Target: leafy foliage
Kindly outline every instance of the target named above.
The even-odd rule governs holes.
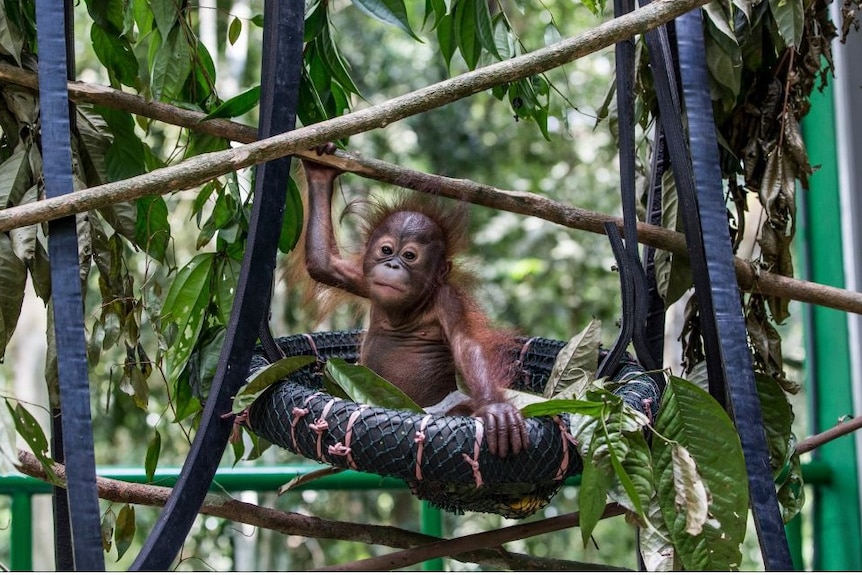
[[[741,558],[740,546],[745,530],[748,502],[747,476],[740,441],[732,422],[714,399],[698,387],[681,379],[670,376],[655,425],[656,435],[653,446],[656,487],[664,521],[682,565],[688,570],[739,569]]]
[[[228,174],[193,191],[122,203],[78,217],[82,280],[88,287],[88,359],[105,400],[102,430],[113,441],[123,433],[151,477],[161,458],[183,451],[214,376],[229,317],[249,224],[249,174]],[[821,59],[832,65],[828,41],[836,34],[823,1],[735,2],[704,7],[708,63],[736,245],[741,242],[752,192],[766,213],[759,235],[762,267],[788,276],[793,273],[790,245],[796,228],[795,183],[811,174],[798,126],[813,87],[827,78]],[[354,0],[352,4],[313,0],[307,4],[299,119],[305,125],[343,114],[359,102],[386,96],[385,90],[405,91],[454,73],[514,57],[573,33],[571,25],[585,20],[574,3],[482,2],[447,0],[406,3],[401,0]],[[406,121],[386,132],[356,136],[365,151],[433,171],[538,190],[552,197],[609,213],[617,209],[610,137],[591,124],[608,111],[613,132],[613,102],[593,107],[601,98],[589,78],[606,73],[606,67],[574,64],[563,69],[495,87],[486,99],[463,102]],[[642,424],[611,394],[587,385],[593,352],[574,356],[559,378],[569,389],[550,386],[560,399],[528,407],[534,411],[577,413],[587,469],[579,498],[590,527],[608,496],[634,510],[655,542],[651,565],[666,564],[669,539],[685,567],[706,568],[701,541],[714,535],[709,518],[703,523],[704,493],[715,495],[716,468],[702,456],[698,436],[673,436],[682,409],[670,408],[662,466],[643,440]],[[197,38],[197,5],[167,1],[87,0],[76,9],[92,58],[84,66],[108,85],[215,118],[254,120],[260,89],[255,75],[259,47],[250,42],[248,66],[236,75],[242,90],[224,100],[216,90],[220,56]],[[612,320],[618,312],[602,241],[505,215],[476,210],[474,233],[479,250],[494,250],[494,260],[478,266],[489,305],[500,319],[562,338],[593,315]],[[228,140],[160,125],[144,117],[102,106],[76,106],[72,145],[76,188],[118,181],[206,152],[228,148]],[[787,301],[750,294],[745,304],[750,340],[757,368],[771,380],[761,389],[774,469],[789,469],[781,478],[779,497],[788,518],[803,504],[801,481],[783,393],[799,389],[784,374],[780,337],[775,327],[787,319]],[[5,83],[0,100],[0,210],[42,198],[38,97],[34,92]],[[16,327],[28,278],[43,302],[51,302],[46,224],[0,233],[0,359]],[[0,1],[0,59],[30,71],[36,70],[35,1]],[[686,261],[664,255],[658,259],[659,282],[668,305],[692,284]],[[302,207],[296,183],[291,181],[279,249],[286,253],[296,244],[302,228]],[[262,15],[240,16],[221,9],[220,50],[262,25]],[[20,433],[49,466],[43,431],[21,403],[8,409]],[[134,510],[105,516],[121,557],[134,533]],[[690,369],[701,359],[696,306],[690,304],[685,338]],[[648,69],[641,65],[641,126],[648,128],[654,106]],[[670,174],[665,186],[665,227],[678,227]],[[300,306],[290,302],[275,321],[307,319]],[[678,481],[658,488],[669,497],[661,504],[649,491],[670,475]],[[54,347],[50,342],[46,380],[55,384]],[[591,325],[581,343],[601,340],[601,329]],[[582,3],[594,16],[604,13],[604,1]],[[708,405],[709,430],[724,425]],[[506,103],[512,115],[501,114],[491,99]],[[384,44],[391,45],[383,59],[372,53]],[[341,378],[345,367],[335,365],[332,378]],[[724,556],[729,567],[737,556],[725,549]],[[356,24],[357,10],[372,17]],[[424,53],[422,75],[413,68]],[[252,458],[265,447],[255,443]]]

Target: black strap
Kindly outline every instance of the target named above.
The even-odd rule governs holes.
[[[633,342],[639,362],[648,370],[654,370],[659,368],[645,339],[648,293],[646,277],[638,252],[635,173],[634,66],[635,49],[633,37],[617,42],[615,47],[616,65],[616,86],[621,192],[625,241],[624,245],[616,228],[611,224],[605,225],[621,277],[622,311],[620,331],[610,351],[601,363],[597,373],[598,377],[611,376],[629,344]],[[634,10],[634,0],[614,0],[615,16],[619,17]]]
[[[267,312],[263,317],[259,329],[259,337],[264,354],[268,362],[273,363],[285,357],[284,351],[279,347],[274,338],[271,331],[268,317],[271,311],[272,285],[266,295]]]
[[[72,531],[71,520],[69,512],[68,493],[66,489],[56,486],[52,487],[52,507],[54,519],[54,539],[55,565],[57,571],[73,571],[75,566],[72,542]],[[51,412],[51,453],[53,460],[61,464],[65,462],[63,444],[61,409],[53,408]]]
[[[616,225],[612,222],[605,222],[605,229],[615,257],[620,277],[622,304],[622,313],[619,332],[611,348],[601,361],[596,373],[597,378],[614,376],[628,346],[631,341],[633,332],[635,328],[635,289],[633,275],[633,266]]]
[[[105,570],[100,528],[100,512],[97,492],[85,340],[76,218],[71,216],[49,223],[49,241],[55,338],[57,353],[62,439],[55,443],[56,453],[66,464],[68,510],[59,501],[56,508],[59,522],[57,551],[60,568],[94,571]],[[48,199],[73,192],[70,119],[70,105],[67,92],[70,66],[66,56],[71,44],[70,28],[67,24],[67,4],[62,0],[46,0],[39,3],[37,11],[37,38],[39,46],[39,86],[41,117],[41,137],[45,188]],[[72,560],[70,565],[68,554],[70,534],[63,528],[66,513],[70,519]]]
[[[258,331],[267,309],[267,301],[260,295],[268,292],[272,284],[276,248],[280,233],[291,161],[289,156],[258,166],[255,181],[255,194],[248,241],[231,316],[217,372],[204,408],[198,432],[173,491],[157,523],[132,566],[133,570],[164,570],[168,568],[182,545],[205,497],[227,443],[233,422],[223,417],[232,410],[232,398],[245,381]],[[260,126],[265,130],[290,131],[295,124],[302,59],[304,20],[304,2],[300,0],[268,0],[265,4]]]
[[[663,365],[665,322],[666,313],[664,300],[659,293],[655,273],[655,248],[651,246],[644,246],[643,255],[647,281],[648,295],[648,307],[645,330],[645,337],[646,343],[654,360],[659,366]],[[662,226],[663,201],[662,180],[664,174],[668,167],[666,138],[660,117],[656,117],[654,131],[654,146],[650,172],[650,180],[645,220],[649,225]]]
[[[695,9],[677,20],[678,53],[690,140],[686,138],[683,128],[681,111],[666,32],[662,27],[647,33],[646,37],[660,110],[663,117],[680,206],[684,215],[684,228],[700,311],[711,393],[721,402],[727,403],[740,435],[749,479],[750,500],[766,570],[793,570],[775,493],[759,401],[756,391],[751,358],[746,339],[746,330],[734,267],[719,167],[719,160],[702,31],[701,10]],[[690,142],[690,156],[685,142]]]

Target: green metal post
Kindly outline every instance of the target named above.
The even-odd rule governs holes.
[[[802,551],[803,540],[802,535],[802,514],[800,513],[784,526],[787,538],[794,570],[799,571],[804,571],[804,563]]]
[[[10,549],[10,570],[15,571],[33,571],[33,542],[32,519],[32,494],[25,492],[20,492],[12,495],[11,502]]]
[[[805,207],[799,236],[807,253],[807,280],[842,288],[845,282],[841,240],[841,217],[833,92],[831,85],[821,93],[815,90],[811,96],[812,106],[802,125],[811,165],[821,167],[810,177],[810,190],[801,199]],[[860,536],[859,498],[855,439],[852,435],[832,441],[817,449],[813,457],[832,469],[832,480],[828,485],[815,487],[813,508],[814,570],[862,570],[862,546]],[[820,432],[833,426],[844,416],[852,412],[852,377],[846,313],[813,305],[806,316],[808,389],[811,398],[812,432]]]
[[[442,537],[442,513],[440,509],[435,508],[426,501],[421,501],[421,518],[422,532],[427,535],[431,535],[437,537]],[[423,571],[442,571],[444,568],[443,558],[436,558],[423,562],[422,567]]]

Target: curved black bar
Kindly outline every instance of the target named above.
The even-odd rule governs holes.
[[[283,158],[258,167],[249,235],[234,304],[217,372],[203,412],[199,429],[175,487],[157,523],[132,566],[132,570],[166,570],[175,558],[206,495],[228,440],[233,422],[221,416],[231,412],[232,397],[245,381],[259,328],[269,305],[259,294],[268,292],[272,283],[276,248],[281,228],[291,158]],[[268,0],[265,5],[264,42],[260,124],[267,134],[272,130],[288,131],[294,128],[298,100],[304,29],[304,2],[300,0]]]
[[[72,216],[49,223],[49,252],[51,261],[52,305],[57,356],[60,401],[62,414],[61,433],[54,445],[55,451],[66,464],[67,482],[66,490],[56,490],[56,504],[58,567],[92,571],[104,571],[100,523],[100,512],[96,481],[89,384],[86,358],[76,219]],[[43,173],[47,197],[57,197],[73,191],[70,118],[70,107],[67,90],[69,68],[67,60],[71,29],[66,22],[68,5],[62,0],[46,0],[37,7],[37,37],[39,45],[39,84]]]

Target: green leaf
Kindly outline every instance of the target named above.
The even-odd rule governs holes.
[[[784,468],[792,452],[790,446],[792,435],[792,423],[794,419],[792,409],[782,388],[772,377],[761,373],[755,373],[756,387],[761,406],[761,412],[769,450],[770,465],[776,478]]]
[[[148,446],[145,458],[145,467],[146,481],[151,484],[157,467],[161,449],[161,437],[159,432],[155,429],[153,438],[150,442]]]
[[[149,388],[146,380],[139,366],[127,359],[121,383],[122,390],[132,397],[136,406],[146,411],[148,405],[149,393]]]
[[[138,63],[130,44],[126,39],[107,31],[101,26],[95,23],[91,27],[90,34],[93,49],[100,62],[104,65],[112,78],[116,78],[121,84],[134,88],[138,80]]]
[[[790,459],[787,472],[779,481],[777,496],[782,515],[782,519],[785,524],[791,521],[803,508],[805,501],[805,496],[804,483],[802,475],[802,470],[799,455],[794,452]]]
[[[457,4],[453,10],[454,18],[454,36],[458,47],[465,62],[470,70],[475,70],[481,53],[481,44],[478,38],[476,16],[476,11],[473,7],[474,2],[470,0],[463,0]]]
[[[657,489],[663,516],[683,567],[688,570],[725,570],[738,569],[741,561],[741,544],[745,535],[748,501],[748,480],[740,440],[730,419],[720,406],[709,394],[687,381],[671,375],[664,392],[655,427],[657,433],[653,441],[653,459]],[[685,447],[691,455],[711,497],[708,508],[709,519],[697,535],[686,532],[689,509],[677,506],[678,495],[674,481],[674,460],[673,452],[675,443]]]
[[[185,366],[204,323],[205,313],[210,297],[210,288],[212,277],[212,265],[214,254],[204,253],[196,256],[178,272],[167,294],[162,309],[162,320],[178,324],[177,338],[168,349],[166,354],[169,380],[176,379]]]
[[[504,60],[513,57],[515,53],[515,43],[517,40],[514,36],[508,22],[501,14],[495,17],[494,28],[494,36],[495,52],[500,59]]]
[[[226,326],[230,323],[230,318],[233,306],[236,289],[240,274],[241,262],[229,257],[221,258],[219,262],[216,266],[216,276],[214,297],[215,303],[216,313],[221,323]]]
[[[258,105],[260,100],[260,85],[257,85],[236,96],[224,102],[206,116],[204,120],[216,118],[234,118],[242,115],[248,112]]]
[[[457,47],[457,42],[455,41],[454,28],[454,14],[449,14],[438,20],[436,31],[437,38],[441,54],[443,57],[447,70],[450,71],[452,57]]]
[[[137,216],[137,210],[135,204],[130,202],[118,202],[107,206],[99,208],[98,211],[112,228],[124,237],[130,240],[134,240]]]
[[[183,86],[192,70],[189,43],[181,27],[175,27],[155,53],[152,65],[152,77],[151,84],[154,100],[161,101],[169,101],[180,97]]]
[[[420,38],[414,33],[409,23],[407,15],[407,11],[403,0],[352,0],[353,4],[368,15],[384,23],[397,27],[409,35],[416,40],[421,42]]]
[[[604,0],[583,0],[582,2],[589,10],[594,16],[600,16],[603,11],[604,7]]]
[[[118,556],[118,560],[122,557],[129,548],[133,540],[136,529],[134,508],[127,504],[120,509],[117,517],[114,535]]]
[[[769,5],[773,16],[777,25],[779,34],[786,44],[788,48],[799,48],[801,44],[805,24],[804,19],[805,10],[803,0],[769,0]]]
[[[15,423],[15,429],[28,446],[33,454],[40,462],[50,482],[56,485],[65,485],[54,472],[53,467],[54,461],[48,456],[48,442],[44,432],[38,422],[26,408],[20,402],[13,408],[7,399],[6,405]]]
[[[235,44],[241,33],[242,29],[242,21],[238,17],[234,17],[231,21],[228,30],[228,41],[231,46]]]
[[[0,210],[9,207],[14,198],[20,198],[31,184],[32,174],[28,160],[29,154],[29,146],[21,145],[0,165]]]
[[[557,355],[543,393],[546,398],[554,397],[557,392],[564,388],[570,390],[563,399],[574,398],[583,398],[586,387],[592,380],[592,375],[596,370],[598,365],[599,347],[602,337],[600,320],[592,320],[582,331],[569,340]]]
[[[26,265],[15,255],[11,240],[8,235],[0,233],[0,362],[5,356],[5,351],[9,341],[16,328],[21,311],[27,274]]]
[[[191,386],[188,379],[188,375],[189,369],[187,368],[180,372],[180,376],[176,378],[176,382],[173,388],[174,393],[173,398],[173,402],[175,406],[175,421],[179,422],[186,418],[199,412],[202,410],[202,405],[199,399],[193,395]]]
[[[131,114],[101,106],[95,106],[94,110],[104,119],[113,135],[113,143],[108,149],[105,156],[105,166],[108,178],[112,181],[118,181],[146,173],[145,156],[145,146],[135,132],[134,120]]]
[[[601,517],[607,504],[607,495],[613,481],[613,475],[599,469],[592,461],[592,457],[586,457],[582,460],[584,466],[581,479],[581,483],[578,495],[578,507],[583,545],[587,545],[594,529]]]
[[[735,102],[735,97],[740,93],[742,77],[742,52],[738,45],[726,41],[726,36],[716,31],[711,24],[707,24],[707,33],[705,37],[707,61],[711,79],[725,89],[729,93],[728,102]]]
[[[618,493],[618,490],[612,490],[610,494],[612,499],[629,509],[638,513],[639,518],[649,525],[646,515],[649,503],[655,496],[655,487],[650,449],[643,434],[642,428],[635,431],[620,432],[621,438],[627,449],[621,450],[622,456],[619,461],[620,466],[623,471],[620,483],[623,488],[623,493]],[[623,404],[623,412],[634,411],[630,406]],[[624,413],[623,417],[628,417],[632,413]]]
[[[655,270],[657,289],[667,306],[679,300],[692,285],[693,281],[689,262],[687,258],[662,250],[655,250]],[[681,231],[681,221],[679,215],[678,196],[672,169],[667,169],[662,176],[662,227],[673,230]]]
[[[12,412],[9,410],[0,409],[0,474],[8,475],[17,471],[16,466],[20,465],[16,443],[16,432],[15,419]]]
[[[13,410],[7,399],[7,406],[12,412],[15,422],[16,429],[21,437],[23,438],[34,454],[47,454],[48,450],[48,441],[41,427],[38,422],[26,408],[19,402]]]
[[[168,208],[167,204],[162,196],[149,196],[136,200],[137,214],[135,225],[134,240],[136,245],[144,250],[156,261],[163,262],[171,236],[171,230],[168,215]]]
[[[181,16],[179,12],[179,4],[174,0],[149,0],[150,7],[158,30],[163,38],[168,36],[179,20]]]
[[[328,72],[328,76],[332,78],[342,86],[348,93],[359,94],[359,91],[352,79],[348,69],[348,65],[341,55],[336,44],[332,40],[328,25],[323,29],[314,42],[314,47],[317,51]]]
[[[24,37],[17,28],[10,22],[5,10],[0,10],[0,48],[13,57],[18,67],[21,67],[21,53],[23,49],[24,41]]]
[[[285,201],[285,207],[278,247],[282,253],[288,253],[295,247],[301,235],[304,215],[303,211],[304,209],[301,194],[298,185],[292,176],[288,184],[288,189]]]
[[[86,0],[88,12],[94,21],[106,29],[118,32],[122,30],[124,25],[124,4],[123,0]]]
[[[113,535],[116,522],[116,516],[110,507],[103,515],[100,525],[101,537],[104,552],[110,552],[113,542]]]
[[[86,171],[86,183],[91,186],[105,183],[109,181],[106,165],[106,158],[111,146],[113,137],[106,121],[90,106],[78,105],[76,109],[76,125],[79,136],[79,152],[81,165],[90,166]]]
[[[38,239],[42,228],[37,224],[15,228],[9,231],[9,235],[13,252],[17,258],[26,264],[29,269],[34,263],[38,248]],[[38,201],[38,185],[34,185],[28,190],[23,195],[20,199],[19,205],[24,205]]]
[[[247,380],[247,384],[237,396],[237,399],[243,398],[248,399],[249,397],[254,398],[271,385],[283,379],[294,372],[312,363],[317,359],[313,356],[293,356],[279,359],[275,362],[267,365],[253,373]]]
[[[726,13],[721,2],[713,1],[703,7],[704,13],[706,14],[708,22],[725,37],[727,41],[738,47],[738,40],[732,28],[732,21],[728,13]]]
[[[475,9],[476,34],[480,44],[486,51],[495,56],[499,60],[503,59],[501,55],[498,51],[495,39],[494,26],[492,20],[488,3],[481,1],[477,1],[472,3]]]
[[[574,399],[556,400],[552,399],[547,401],[531,404],[521,409],[521,412],[524,417],[535,417],[568,413],[578,414],[593,417],[599,417],[604,409],[605,403],[598,401],[591,401]]]
[[[203,330],[188,361],[188,380],[193,396],[203,403],[209,395],[212,383],[217,372],[221,353],[227,331],[226,327],[217,324],[210,326]]]
[[[340,358],[332,358],[327,361],[324,371],[325,377],[344,391],[350,399],[358,403],[372,405],[392,409],[406,410],[420,413],[424,411],[401,390],[366,367],[351,364]]]

